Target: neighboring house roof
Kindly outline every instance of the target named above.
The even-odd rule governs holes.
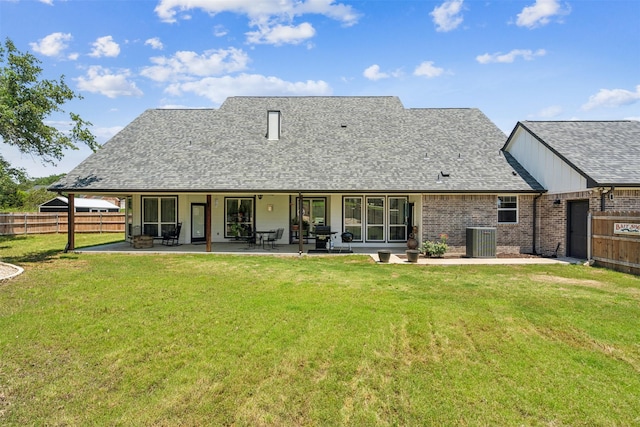
[[[405,109],[397,97],[230,97],[217,109],[169,109],[147,110],[50,189],[55,191],[110,192],[215,192],[219,191],[274,192],[532,192],[543,189],[514,160],[500,151],[506,136],[478,109]],[[281,111],[281,137],[275,141],[267,139],[267,117],[270,110]],[[441,172],[450,174],[442,179]]]
[[[119,207],[107,201],[99,199],[89,198],[82,198],[78,197],[74,199],[74,206],[77,210],[79,208],[98,209],[119,209]],[[63,196],[59,196],[40,205],[41,206],[68,206],[68,198]]]
[[[589,187],[602,186],[640,186],[640,121],[522,121],[517,124],[503,147],[505,151],[509,151],[516,138],[517,134],[521,129],[530,133],[533,137],[563,160],[564,162],[586,178]]]

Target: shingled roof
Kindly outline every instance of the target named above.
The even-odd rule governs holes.
[[[587,178],[591,186],[640,186],[640,121],[522,121],[517,124],[504,146],[505,151],[514,137],[518,129],[522,128],[528,132],[577,171]]]
[[[530,192],[543,190],[538,183],[523,170],[513,158],[500,151],[506,137],[479,109],[406,109],[397,97],[230,97],[217,109],[163,109],[147,110],[50,189],[56,191],[84,192],[282,192]],[[267,113],[271,110],[281,111],[281,137],[277,140],[267,140]]]

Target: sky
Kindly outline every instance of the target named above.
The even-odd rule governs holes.
[[[62,130],[69,129],[69,111],[92,123],[91,131],[102,144],[146,110],[156,108],[218,108],[228,96],[398,96],[406,108],[478,108],[508,136],[519,120],[640,120],[640,0],[442,0],[436,1],[400,0],[0,0],[0,39],[11,38],[19,51],[33,53],[41,62],[42,78],[57,79],[64,75],[65,82],[83,98],[62,105],[67,114],[48,117],[46,122]],[[54,167],[0,142],[1,155],[15,167],[23,167],[32,178],[68,172],[92,153],[86,146],[68,153]]]

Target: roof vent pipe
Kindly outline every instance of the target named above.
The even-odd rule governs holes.
[[[281,131],[281,111],[270,110],[268,111],[267,130],[267,136],[266,134],[268,140],[279,140]]]

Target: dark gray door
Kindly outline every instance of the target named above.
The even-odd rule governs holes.
[[[567,206],[568,212],[568,233],[567,256],[583,259],[587,259],[587,218],[589,206],[589,201],[569,201]]]

